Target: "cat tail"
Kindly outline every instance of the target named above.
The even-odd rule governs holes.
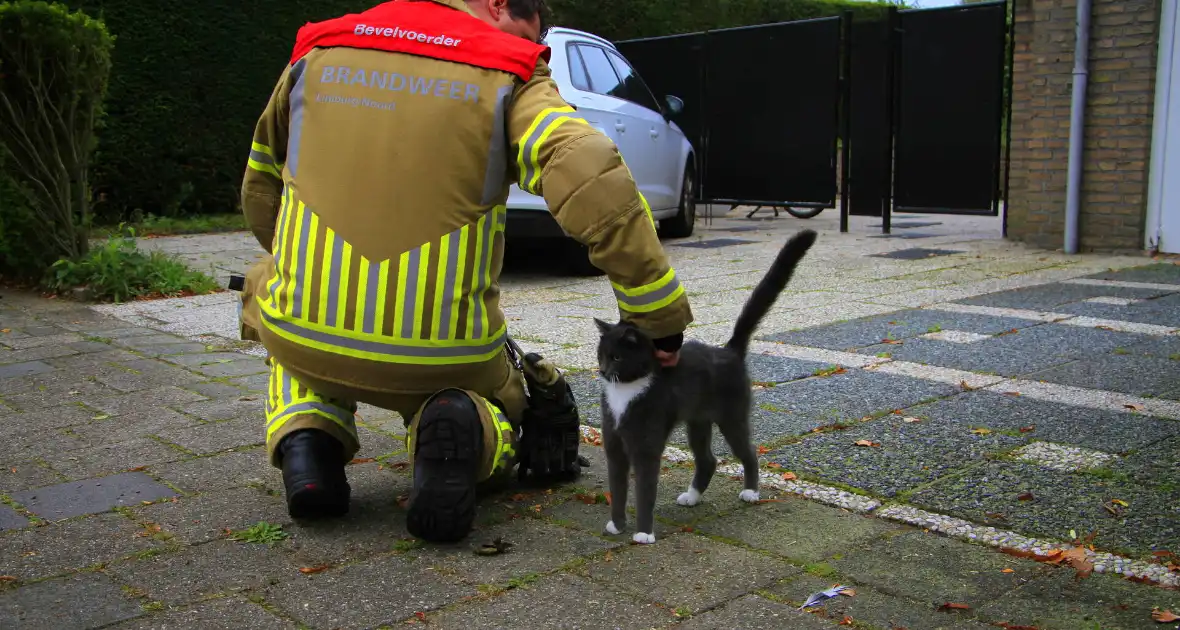
[[[733,333],[726,346],[744,357],[747,352],[749,343],[756,328],[775,303],[779,295],[785,288],[790,280],[797,265],[817,239],[817,232],[806,228],[793,236],[782,248],[766,274],[752,292],[736,321]]]

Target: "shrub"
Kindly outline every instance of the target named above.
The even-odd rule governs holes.
[[[62,292],[82,287],[89,299],[99,301],[113,301],[120,302],[135,298],[174,297],[214,292],[220,288],[214,279],[203,273],[189,268],[183,261],[158,251],[144,252],[137,248],[134,230],[120,227],[119,234],[110,237],[104,242],[90,249],[87,254],[77,259],[63,259],[53,265],[45,282],[47,288]]]
[[[90,193],[88,169],[95,144],[95,133],[110,71],[113,40],[102,23],[80,12],[71,12],[62,5],[30,0],[0,3],[0,143],[5,153],[5,183],[0,183],[5,247],[21,246],[28,251],[6,251],[6,259],[32,252],[36,260],[16,261],[25,272],[52,258],[84,256],[87,252],[90,215]]]

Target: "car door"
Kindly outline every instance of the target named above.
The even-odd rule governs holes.
[[[676,206],[679,199],[678,192],[682,177],[682,170],[679,158],[680,143],[664,117],[663,109],[654,95],[630,63],[618,51],[606,50],[607,54],[624,86],[624,98],[636,105],[636,116],[645,127],[643,135],[649,140],[645,160],[649,167],[647,176],[652,192],[648,202],[655,208],[668,208]]]
[[[573,46],[582,60],[593,92],[604,97],[595,99],[594,107],[603,113],[603,125],[615,132],[614,139],[639,188],[653,209],[665,208],[667,192],[661,184],[661,177],[650,131],[651,122],[643,107],[626,98],[628,94],[627,87],[616,71],[605,48],[593,44],[578,43]]]

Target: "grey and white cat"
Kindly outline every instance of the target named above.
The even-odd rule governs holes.
[[[610,534],[620,534],[625,526],[629,472],[635,470],[637,530],[632,539],[640,544],[654,543],[654,513],[662,454],[673,428],[684,423],[695,462],[695,472],[690,487],[676,499],[681,506],[697,505],[715,473],[717,461],[712,451],[712,427],[715,423],[734,454],[741,460],[744,468],[744,488],[738,497],[750,503],[759,500],[759,468],[757,452],[750,440],[751,383],[744,360],[752,334],[790,280],[797,265],[817,239],[816,231],[802,230],[784,245],[766,275],[752,292],[736,322],[731,338],[722,348],[690,340],[682,345],[678,366],[662,368],[656,360],[652,340],[628,322],[612,324],[595,319],[601,335],[598,346],[599,369],[605,383],[601,398],[603,443],[607,460],[609,489],[612,495],[610,520],[604,529]]]

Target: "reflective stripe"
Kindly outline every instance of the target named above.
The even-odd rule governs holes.
[[[499,87],[496,97],[493,126],[488,154],[488,159],[482,196],[481,205],[491,204],[504,190],[508,164],[508,147],[506,138],[507,128],[505,119],[507,110],[513,90],[513,85]]]
[[[484,337],[488,324],[488,315],[484,310],[483,296],[490,283],[488,279],[493,237],[498,221],[498,214],[503,206],[498,206],[484,214],[476,225],[475,260],[471,288],[468,298],[469,302],[467,331],[469,336],[476,338]]]
[[[274,247],[273,260],[275,268],[275,276],[267,287],[268,296],[275,309],[279,308],[278,299],[278,290],[287,280],[283,272],[283,259],[287,250],[286,241],[288,234],[288,224],[290,217],[290,189],[283,187],[276,242]]]
[[[459,240],[457,262],[453,268],[455,272],[455,280],[451,287],[451,303],[454,310],[450,320],[450,325],[443,339],[454,339],[458,337],[459,312],[459,297],[462,293],[462,288],[466,273],[467,259],[467,252],[471,230],[466,226],[459,230]],[[470,334],[470,327],[466,330]]]
[[[356,438],[355,410],[347,409],[337,401],[323,397],[308,389],[297,381],[278,363],[272,363],[269,381],[270,394],[266,408],[267,430],[267,441],[293,417],[302,414],[315,414],[326,418],[336,423],[349,434]]]
[[[287,158],[287,169],[293,179],[296,175],[299,160],[305,103],[305,77],[306,59],[301,59],[291,68],[290,77],[294,79],[294,85],[289,96],[289,114]]]
[[[276,163],[271,149],[265,145],[254,141],[248,159],[248,166],[258,171],[272,175],[277,178],[281,178],[280,168]]]
[[[540,177],[539,152],[541,147],[550,134],[566,121],[574,121],[586,124],[584,119],[575,115],[571,115],[575,110],[568,106],[553,108],[546,108],[539,113],[525,133],[520,142],[520,148],[517,160],[520,178],[519,185],[525,191],[536,194],[536,185]]]
[[[374,335],[364,335],[346,336],[339,331],[312,322],[284,320],[282,314],[271,310],[269,305],[259,299],[262,322],[271,332],[295,343],[331,353],[389,363],[401,363],[443,365],[481,362],[491,360],[501,351],[506,335],[506,327],[502,326],[488,339],[446,341],[419,339],[396,339]]]
[[[640,191],[639,195],[645,212],[654,230],[656,227],[655,221],[649,204],[643,194]]]
[[[493,472],[507,469],[512,464],[516,454],[513,443],[504,437],[506,431],[511,435],[515,435],[515,429],[500,410],[492,403],[485,399],[484,403],[490,414],[495,426],[496,448],[493,458]]]
[[[627,289],[612,281],[611,284],[621,309],[629,312],[644,313],[653,311],[668,305],[684,294],[684,290],[676,275],[674,269],[671,269],[658,280],[650,284],[632,289]]]
[[[430,339],[437,339],[446,338],[446,330],[449,326],[451,304],[447,294],[453,286],[453,268],[454,246],[453,242],[456,238],[456,233],[452,232],[441,238],[435,270],[435,284],[433,292],[434,300],[432,307],[431,335]]]
[[[303,317],[312,312],[311,307],[311,298],[313,282],[313,274],[307,273],[311,265],[308,261],[315,261],[317,234],[318,236],[319,222],[318,217],[315,213],[307,212],[303,220],[305,230],[301,235],[302,250],[304,253],[301,257],[304,263],[300,265],[298,275],[291,280],[295,283],[295,309],[294,313],[296,317]],[[301,202],[299,208],[302,215],[307,208]]]

